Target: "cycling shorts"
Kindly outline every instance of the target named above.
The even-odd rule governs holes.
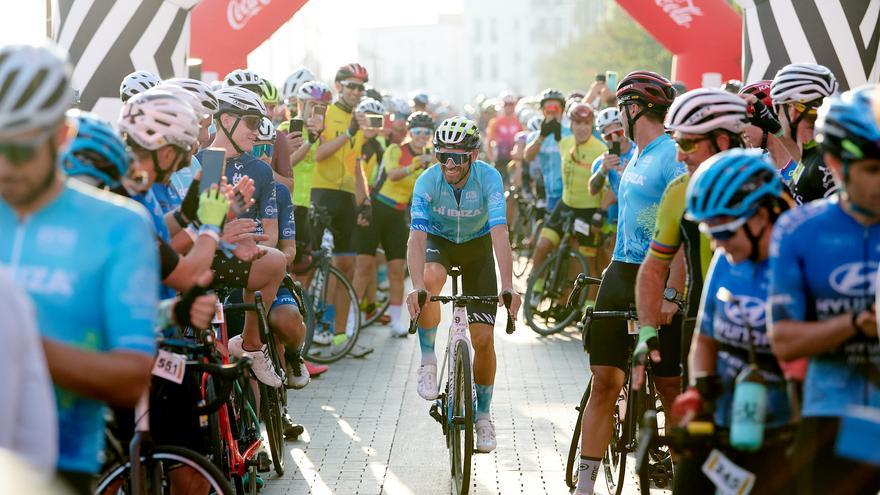
[[[299,308],[298,305],[293,295],[287,287],[281,286],[278,290],[276,297],[269,311],[271,314],[271,310],[279,306],[288,305],[292,305],[298,312]]]
[[[426,263],[439,263],[445,268],[448,274],[453,266],[461,267],[461,295],[493,295],[498,293],[496,278],[494,254],[490,235],[484,235],[461,244],[457,244],[441,237],[428,234],[426,244]],[[467,303],[468,324],[476,323],[494,325],[497,311],[497,304],[477,303]]]
[[[593,214],[598,210],[595,208],[573,208],[560,201],[550,215],[543,228],[551,231],[556,234],[556,244],[561,238],[563,234],[563,225],[565,217],[570,212],[575,219],[579,219],[588,224],[591,222]],[[601,240],[600,229],[590,225],[590,235],[587,236],[579,232],[575,233],[580,246],[596,247],[601,245]]]
[[[352,237],[357,224],[355,200],[355,195],[344,191],[312,188],[311,195],[312,204],[325,208],[330,215],[331,219],[330,229],[334,237],[334,255],[353,255],[354,251],[352,247]]]
[[[294,210],[294,214],[296,230],[296,243],[297,249],[293,264],[299,264],[311,254],[312,248],[312,238],[311,225],[308,216],[309,208],[306,206],[295,206]]]
[[[227,258],[225,254],[217,251],[214,256],[211,269],[215,274],[214,278],[212,282],[212,287],[225,287],[246,288],[248,283],[251,262],[245,262],[234,256]]]
[[[372,202],[372,219],[369,226],[365,227],[357,226],[354,233],[353,244],[358,255],[375,255],[380,242],[388,260],[406,259],[406,246],[409,233],[408,223],[406,219],[406,212],[391,207],[379,201]]]
[[[628,334],[626,321],[618,319],[598,319],[592,321],[588,332],[591,366],[609,366],[624,370],[631,368],[630,340],[636,337]],[[612,261],[604,273],[594,306],[596,311],[625,311],[635,304],[635,284],[640,265],[616,261]],[[682,320],[680,315],[676,315],[671,324],[659,328],[659,350],[663,361],[651,365],[655,376],[666,377],[677,377],[681,375],[681,332]]]

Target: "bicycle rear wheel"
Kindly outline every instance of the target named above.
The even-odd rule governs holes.
[[[284,475],[284,454],[283,449],[284,443],[282,417],[283,412],[282,395],[285,389],[276,389],[260,383],[260,401],[261,415],[265,428],[273,464],[275,471],[279,477]]]
[[[172,486],[180,493],[197,493],[193,491],[196,487],[208,489],[208,493],[222,495],[233,495],[235,491],[217,467],[198,453],[185,448],[174,446],[155,446],[149,454],[141,457],[141,465],[145,468],[144,481],[148,484],[146,493],[172,493]],[[107,469],[101,477],[94,493],[100,495],[126,494],[131,493],[131,466],[129,461],[117,463]],[[174,475],[180,472],[180,476]]]
[[[611,439],[602,462],[606,480],[606,485],[610,494],[618,495],[622,493],[625,480],[628,449],[632,442],[634,431],[632,424],[633,408],[636,401],[629,399],[629,373],[627,373],[627,380],[616,401],[615,408],[612,418],[612,432]]]
[[[321,346],[311,345],[306,360],[322,364],[329,364],[339,360],[349,353],[355,345],[359,335],[361,326],[360,321],[360,312],[358,308],[358,300],[353,287],[348,279],[338,270],[334,267],[330,266],[327,272],[327,279],[320,281],[320,287],[316,287],[312,302],[313,310],[309,313],[314,315],[313,325],[324,326],[323,320],[332,297],[328,290],[330,279],[335,280],[338,287],[343,287],[349,302],[348,322],[346,332],[348,339],[344,344],[338,346],[334,345]]]
[[[591,376],[586,389],[579,404],[576,408],[578,413],[568,454],[565,471],[565,481],[567,486],[572,489],[577,485],[579,469],[579,457],[583,415],[590,395],[592,380]]]
[[[470,487],[471,463],[473,452],[473,441],[474,427],[473,422],[474,406],[473,387],[471,369],[470,350],[466,341],[462,340],[456,344],[454,363],[455,368],[455,379],[450,396],[451,413],[449,431],[449,437],[450,457],[454,483],[457,495],[467,495]]]
[[[582,292],[581,300],[576,303],[574,309],[566,306],[568,291],[574,285],[574,281],[579,273],[589,273],[588,266],[585,258],[578,253],[567,248],[556,252],[546,259],[538,269],[529,279],[523,308],[525,320],[531,329],[537,333],[544,336],[550,335],[560,332],[575,321],[578,315],[586,296],[586,291]],[[537,292],[535,285],[538,280],[542,281],[543,286]],[[558,260],[561,255],[566,257]]]
[[[376,290],[376,302],[372,312],[368,312],[361,309],[360,314],[361,321],[360,328],[363,329],[373,324],[381,318],[386,312],[390,305],[390,299],[388,296],[388,291]]]

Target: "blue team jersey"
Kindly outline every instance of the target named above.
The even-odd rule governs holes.
[[[152,227],[144,209],[133,201],[69,179],[60,195],[38,211],[21,220],[5,202],[0,201],[0,264],[10,271],[20,286],[27,291],[34,303],[40,331],[44,337],[91,351],[127,350],[152,355],[155,351],[154,325],[157,311],[159,259]],[[59,428],[59,469],[96,474],[100,467],[99,456],[104,444],[104,403],[83,398],[68,390],[56,387]]]
[[[659,203],[668,184],[678,176],[687,172],[686,166],[676,160],[676,147],[672,139],[666,134],[662,134],[650,143],[630,161],[621,176],[617,194],[618,208],[618,226],[616,244],[612,259],[621,262],[641,264],[646,254],[653,235]]]
[[[822,321],[844,313],[860,312],[874,304],[878,263],[880,259],[880,223],[865,227],[857,222],[840,207],[838,196],[823,200],[816,200],[783,214],[775,224],[770,251],[771,282],[770,291],[771,323],[785,320],[804,321]],[[834,350],[810,358],[804,385],[803,416],[842,416],[850,405],[880,406],[880,388],[868,378],[869,374],[877,377],[880,360],[880,345],[877,338],[869,338],[859,332]]]
[[[493,226],[506,224],[506,208],[503,185],[500,173],[493,167],[482,161],[477,161],[472,164],[469,176],[457,199],[452,186],[447,183],[440,164],[433,165],[417,178],[414,188],[411,209],[411,229],[442,237],[454,243],[463,243],[487,234]]]
[[[552,211],[557,203],[561,200],[563,191],[562,165],[562,161],[558,143],[552,135],[545,138],[538,153],[533,161],[539,164],[544,181],[547,204],[547,211]],[[533,131],[528,137],[529,145],[540,137],[540,131]],[[563,126],[561,134],[562,138],[566,137],[572,133],[569,127]]]
[[[240,218],[250,218],[257,221],[257,233],[263,234],[262,219],[278,219],[277,199],[275,192],[273,170],[269,165],[247,153],[243,153],[238,156],[226,159],[226,168],[225,173],[229,186],[235,186],[245,176],[254,180],[255,191],[253,197],[255,204],[241,215]],[[201,157],[200,153],[197,157]]]
[[[278,218],[279,240],[295,240],[295,233],[296,229],[294,215],[294,206],[292,202],[290,192],[286,186],[276,181],[275,188],[278,211]]]
[[[770,347],[765,310],[769,279],[769,261],[754,263],[748,260],[733,265],[720,250],[715,254],[709,269],[698,316],[698,328],[700,333],[715,340],[718,344],[716,363],[716,371],[722,382],[723,390],[716,403],[715,423],[722,427],[729,427],[731,421],[733,393],[737,376],[749,363],[749,329],[755,347],[758,366],[767,384],[768,402],[766,425],[772,428],[788,424],[791,415],[784,376]],[[718,294],[723,287],[734,297],[723,302]]]
[[[170,180],[171,191],[170,195],[174,201],[175,199],[177,207],[181,202],[194,179],[197,172],[201,171],[201,166],[197,157],[193,156],[190,161],[190,165],[179,170],[172,174]]]
[[[611,169],[608,173],[606,178],[609,188],[617,198],[620,183],[621,173],[615,169]],[[620,155],[622,169],[630,161],[637,151],[637,147],[634,142],[630,142],[630,147],[628,151]],[[608,219],[609,223],[617,223],[618,217],[618,207],[617,200],[608,207]],[[594,174],[600,170],[603,162],[603,157],[601,156],[596,158],[593,163],[591,173]]]

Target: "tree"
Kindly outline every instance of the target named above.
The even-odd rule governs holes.
[[[594,30],[582,34],[567,45],[546,59],[543,65],[544,85],[567,91],[575,89],[586,91],[596,75],[609,70],[618,71],[619,79],[633,70],[651,70],[667,76],[671,73],[672,54],[658,43],[635,21],[631,18],[614,2],[610,2],[607,13],[596,25]]]

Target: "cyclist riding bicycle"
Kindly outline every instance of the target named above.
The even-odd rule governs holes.
[[[769,290],[771,343],[777,356],[785,362],[807,357],[809,362],[803,384],[803,402],[793,462],[798,470],[799,486],[811,486],[814,492],[839,494],[876,493],[880,488],[880,468],[836,455],[834,446],[841,419],[854,406],[880,407],[880,385],[877,364],[880,359],[874,303],[876,290],[877,265],[880,260],[880,202],[877,195],[880,185],[880,131],[870,106],[870,96],[878,91],[875,85],[849,91],[824,103],[817,118],[818,140],[826,163],[834,175],[838,188],[829,198],[812,202],[782,215],[775,225],[770,250],[771,276]]]
[[[490,163],[494,164],[501,174],[505,184],[509,184],[507,165],[511,158],[511,152],[513,148],[515,135],[522,130],[522,126],[515,113],[516,104],[518,100],[517,96],[509,92],[502,92],[500,99],[502,103],[501,113],[489,121],[486,132],[487,140],[487,153]]]
[[[635,301],[635,283],[638,270],[648,250],[656,212],[663,192],[669,183],[686,171],[685,166],[676,160],[675,144],[665,132],[663,119],[675,95],[671,83],[664,77],[649,71],[636,71],[627,75],[620,83],[617,95],[625,134],[639,146],[640,154],[623,171],[618,198],[619,208],[617,240],[611,263],[604,273],[595,304],[596,311],[627,310]],[[590,365],[593,376],[591,393],[583,417],[583,436],[577,491],[577,495],[592,495],[596,472],[610,440],[612,424],[609,418],[624,383],[624,371],[630,364],[627,322],[620,320],[597,320],[592,323],[589,333]],[[667,411],[672,399],[678,394],[680,381],[680,326],[672,325],[661,328],[660,341],[663,361],[653,366],[656,386]]]
[[[407,247],[407,260],[414,290],[406,297],[410,315],[418,314],[418,292],[426,290],[431,295],[438,294],[444,285],[451,266],[460,266],[462,275],[462,294],[467,295],[499,294],[499,304],[505,291],[514,293],[509,314],[516,315],[521,302],[512,285],[512,257],[505,217],[504,193],[500,174],[489,164],[476,160],[480,147],[480,134],[474,122],[462,117],[452,117],[442,122],[434,132],[433,143],[435,156],[439,162],[428,169],[416,181],[411,207],[412,225]],[[468,304],[468,321],[475,354],[473,367],[476,386],[476,449],[480,452],[490,452],[496,448],[495,430],[489,415],[496,369],[493,331],[497,306],[489,304]],[[438,303],[428,303],[421,309],[418,330],[421,353],[417,390],[422,398],[432,401],[437,398],[437,360],[434,351],[434,342],[440,317]],[[496,288],[495,257],[497,257],[502,287],[500,293]]]
[[[757,451],[738,450],[735,446],[720,444],[695,447],[680,455],[676,464],[674,494],[696,494],[713,493],[715,486],[702,470],[712,448],[755,477],[750,494],[778,494],[793,493],[793,470],[785,454],[793,437],[790,425],[793,418],[782,370],[771,349],[765,312],[770,277],[769,262],[769,244],[774,222],[789,206],[781,197],[783,186],[774,166],[757,150],[731,150],[715,154],[703,163],[690,180],[687,190],[687,218],[699,224],[699,231],[711,237],[716,252],[707,273],[696,338],[689,354],[693,364],[691,388],[676,399],[674,415],[686,423],[714,410],[714,424],[722,431],[727,432],[739,412],[734,409],[734,394],[740,374],[754,364],[768,391],[762,444]],[[698,90],[683,94],[680,99],[699,91],[717,91],[738,98],[722,90]],[[721,115],[719,105],[714,115]]]
[[[541,95],[540,105],[543,116],[540,126],[540,130],[531,134],[525,153],[525,160],[531,162],[537,160],[543,176],[547,203],[547,212],[553,211],[557,203],[562,199],[563,189],[563,179],[561,175],[561,166],[562,156],[559,143],[563,137],[570,134],[570,129],[562,126],[563,109],[566,104],[564,94],[554,89],[545,89]],[[553,139],[546,139],[552,135]]]

